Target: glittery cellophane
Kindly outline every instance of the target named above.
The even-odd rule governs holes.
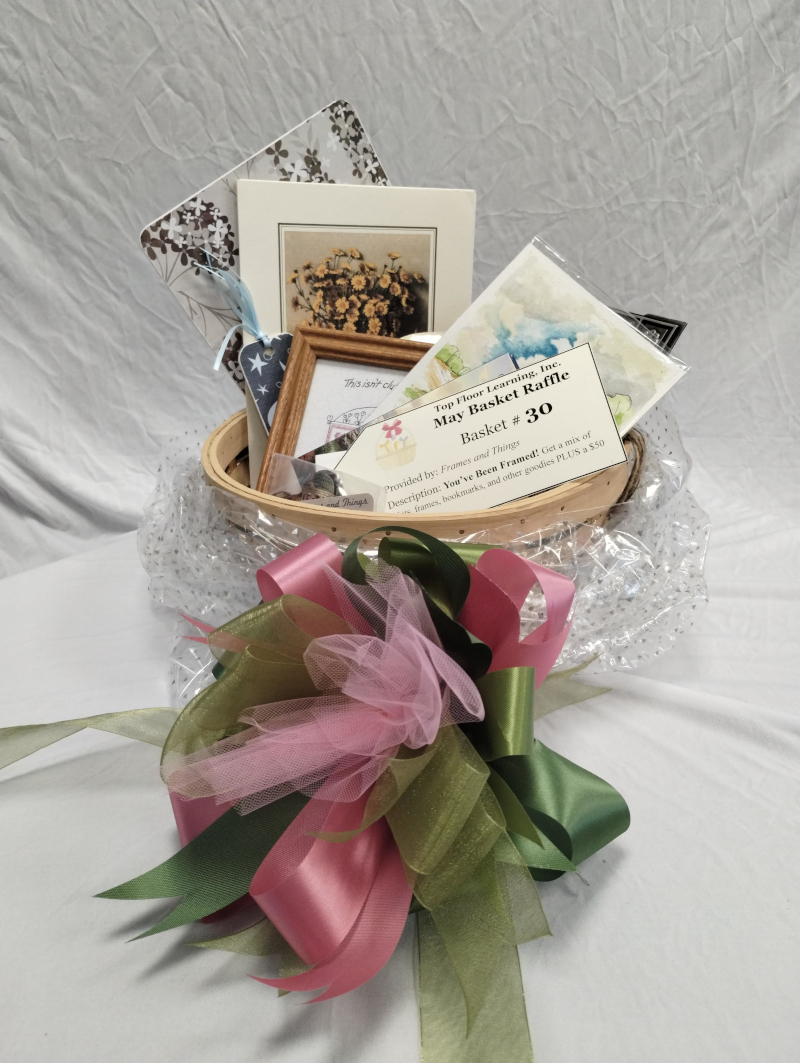
[[[556,668],[568,667],[597,657],[594,669],[632,669],[664,652],[692,623],[708,597],[703,571],[710,521],[686,487],[691,461],[683,446],[676,421],[668,412],[653,410],[637,425],[647,443],[638,487],[630,500],[615,507],[604,525],[564,521],[535,533],[511,529],[502,546],[569,575],[577,587],[572,628]],[[139,529],[139,551],[155,602],[218,626],[260,601],[255,575],[257,569],[314,533],[271,517],[259,508],[205,484],[199,453],[210,426],[171,441],[163,453],[156,486]],[[196,631],[179,616],[170,663],[171,699],[181,707],[209,682],[215,661],[206,647],[183,637]],[[522,610],[524,634],[543,619],[543,601],[535,588]],[[459,541],[492,542],[488,534],[471,534]],[[392,514],[391,523],[404,524],[403,514]]]

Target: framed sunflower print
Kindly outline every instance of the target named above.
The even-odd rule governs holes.
[[[260,323],[269,332],[291,332],[303,325],[377,337],[399,338],[414,333],[443,332],[466,310],[471,301],[475,192],[467,189],[431,189],[286,183],[242,178],[237,185],[241,274],[252,295]]]

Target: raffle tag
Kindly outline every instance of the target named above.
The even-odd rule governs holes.
[[[355,475],[386,488],[385,511],[413,513],[491,508],[626,462],[626,454],[588,343],[553,357],[539,360],[515,372],[404,414],[367,427],[335,467],[337,472]]]

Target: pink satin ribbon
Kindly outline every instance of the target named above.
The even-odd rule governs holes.
[[[229,803],[218,803],[214,797],[207,797],[195,799],[187,799],[170,790],[169,795],[179,835],[181,846],[185,846],[233,806]]]
[[[326,566],[341,574],[342,557],[338,549],[329,538],[321,533],[317,534],[259,569],[256,575],[258,586],[264,602],[270,602],[286,594],[295,595],[316,603],[337,614],[341,613],[335,594],[325,574]]]
[[[459,622],[492,649],[493,657],[490,672],[516,666],[532,666],[536,669],[535,686],[540,686],[558,658],[570,629],[569,614],[576,589],[569,578],[505,550],[493,549],[485,552],[471,571],[470,592],[458,618]],[[520,610],[535,582],[541,586],[545,599],[547,614],[546,621],[520,641]]]
[[[405,924],[412,893],[387,822],[383,818],[344,843],[314,838],[311,833],[354,830],[361,824],[368,799],[366,792],[357,802],[333,804],[313,799],[292,823],[261,864],[251,884],[250,894],[302,960],[316,965],[312,971],[285,979],[256,979],[279,988],[302,990],[329,988],[317,1000],[330,999],[366,982],[385,964],[393,952]]]

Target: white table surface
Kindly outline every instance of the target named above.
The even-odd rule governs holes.
[[[616,785],[633,811],[629,832],[581,866],[588,885],[569,875],[540,889],[554,936],[520,948],[536,1063],[790,1063],[798,1058],[800,969],[798,937],[798,751],[796,534],[741,515],[715,526],[708,571],[712,601],[693,631],[647,669],[603,676],[613,692],[542,720],[536,733],[550,746]],[[274,969],[268,961],[184,947],[193,929],[126,944],[151,922],[161,903],[94,900],[92,895],[153,866],[176,849],[176,835],[153,747],[87,731],[13,766],[0,776],[2,841],[2,1060],[12,1063],[264,1063],[413,1063],[419,1056],[411,927],[388,966],[366,987],[338,1000],[306,1008],[245,976]],[[36,722],[164,703],[172,616],[152,606],[131,534],[100,547],[0,582],[3,665],[0,724]]]

